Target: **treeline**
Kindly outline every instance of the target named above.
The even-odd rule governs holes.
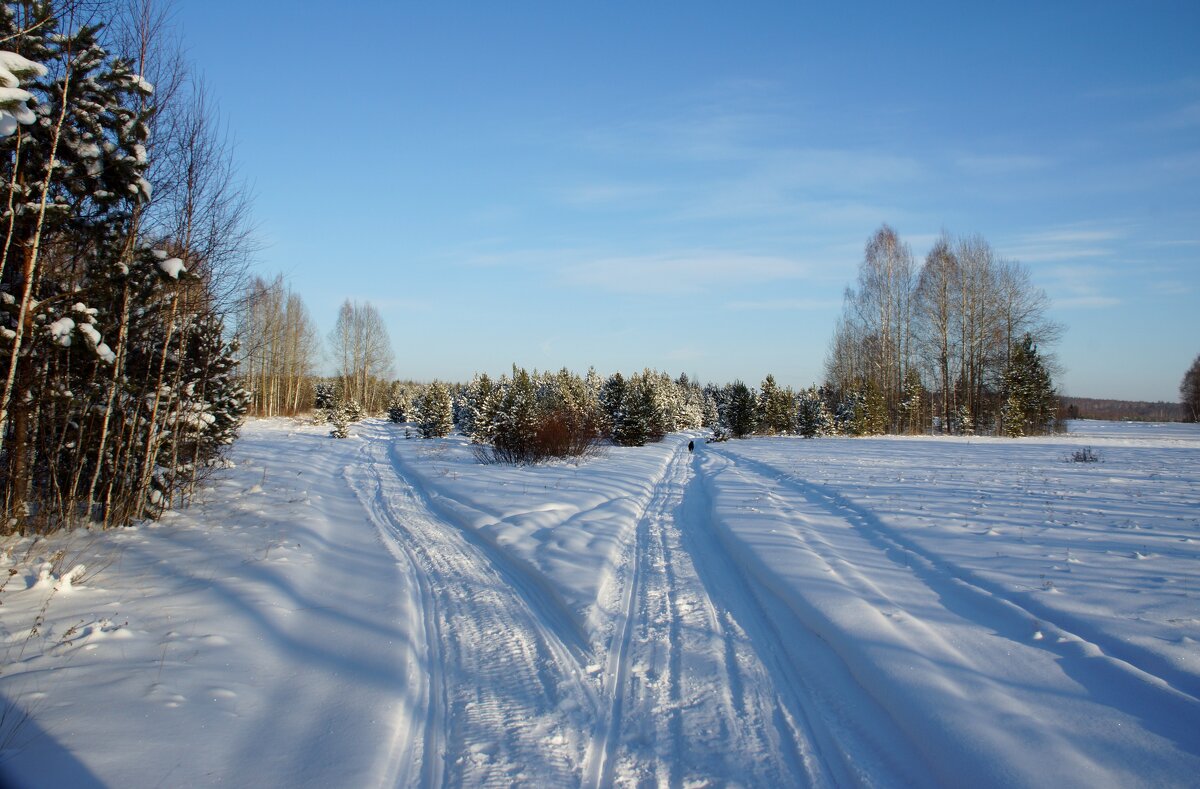
[[[87,523],[109,526],[155,516],[187,496],[233,438],[244,409],[244,394],[234,379],[235,348],[225,337],[224,322],[240,284],[247,251],[247,205],[206,94],[182,58],[180,45],[150,0],[131,0],[129,4],[57,1],[0,4],[0,205],[4,205],[0,262],[0,490],[4,533]]]
[[[1156,422],[1175,421],[1184,421],[1184,410],[1180,403],[1162,402],[1130,401],[1107,399],[1072,397],[1065,397],[1061,398],[1064,417],[1071,419],[1086,419],[1124,421],[1152,421]]]
[[[835,329],[826,361],[826,387],[832,390],[832,400],[842,403],[856,399],[866,402],[872,432],[915,433],[930,430],[963,434],[978,432],[1021,435],[1051,430],[1057,410],[1052,377],[1056,363],[1040,350],[1058,339],[1063,328],[1046,317],[1049,301],[1022,264],[997,257],[984,238],[941,236],[919,266],[911,251],[891,227],[884,225],[868,241],[855,288],[846,289],[843,313]]]
[[[472,439],[478,457],[485,462],[531,463],[555,457],[585,457],[604,445],[639,446],[657,441],[674,431],[706,429],[716,441],[753,435],[858,436],[885,432],[870,399],[854,394],[840,398],[830,387],[812,387],[798,391],[778,385],[769,374],[757,390],[739,381],[724,385],[702,384],[683,374],[678,377],[648,369],[627,376],[619,372],[603,378],[592,368],[583,377],[565,369],[552,373],[526,370],[514,365],[511,373],[496,378],[477,373],[468,384],[393,382],[387,412],[390,421],[407,424],[421,438],[443,437],[456,430]],[[352,398],[346,396],[340,379],[316,384],[316,405],[333,425],[331,435],[346,438],[350,424],[370,414]]]

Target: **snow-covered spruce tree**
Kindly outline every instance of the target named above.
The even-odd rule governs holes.
[[[335,392],[334,385],[329,382],[317,382],[314,387],[314,408],[318,410],[327,410],[333,407],[334,403]]]
[[[601,403],[611,426],[611,440],[619,446],[642,446],[647,442],[651,421],[656,418],[654,398],[651,382],[647,382],[645,376],[636,374],[627,379],[619,371],[607,379],[601,392]]]
[[[762,383],[758,398],[758,431],[764,433],[782,435],[791,432],[794,421],[793,405],[795,396],[789,388],[779,388],[772,374],[768,374]]]
[[[866,410],[862,403],[864,398],[861,390],[855,387],[846,390],[838,400],[833,413],[833,431],[835,435],[846,436],[852,436],[857,435],[859,416]]]
[[[490,425],[486,415],[487,409],[486,404],[496,386],[487,373],[475,373],[467,386],[463,388],[461,402],[455,410],[455,423],[459,431],[477,445],[484,441]]]
[[[758,409],[757,397],[753,391],[740,381],[736,381],[726,387],[727,397],[726,426],[733,437],[742,438],[753,433],[757,427]]]
[[[491,421],[491,445],[497,460],[512,463],[527,463],[535,460],[535,439],[539,421],[536,384],[529,372],[514,365],[511,380],[504,381]]]
[[[396,399],[389,400],[387,411],[387,417],[389,421],[395,424],[403,424],[406,420],[406,410],[403,404]]]
[[[406,382],[393,382],[389,388],[387,400],[387,412],[389,420],[395,423],[414,421],[416,412],[416,401],[423,390],[414,384]]]
[[[328,419],[331,424],[330,435],[332,438],[342,439],[350,437],[349,428],[351,420],[346,408],[343,404],[339,403],[330,409]]]
[[[625,394],[623,408],[623,418],[618,429],[614,429],[613,438],[614,443],[624,446],[642,446],[649,441],[657,440],[652,433],[652,426],[658,421],[659,416],[655,401],[654,380],[642,374],[634,374],[629,378]]]
[[[1005,401],[1001,411],[1002,429],[1005,435],[1012,437],[1045,434],[1052,431],[1057,409],[1057,399],[1051,379],[1031,335],[1026,333],[1013,347],[1009,363],[1004,376]]]
[[[680,375],[675,384],[679,392],[680,402],[676,420],[676,430],[693,430],[701,428],[704,422],[704,415],[705,401],[702,389],[697,385],[684,373]]]
[[[721,420],[718,401],[716,394],[711,389],[711,387],[706,387],[702,392],[703,401],[701,426],[705,428],[714,430],[720,428]]]
[[[615,437],[620,430],[625,418],[626,398],[628,383],[620,372],[616,372],[604,381],[599,394],[599,402],[605,417],[608,436],[613,439],[615,443],[619,443]]]
[[[500,395],[500,386],[485,373],[475,375],[465,388],[462,397],[462,407],[459,412],[458,429],[475,443],[481,444],[490,442],[492,435],[493,421]]]
[[[680,394],[675,383],[668,374],[645,369],[642,374],[649,393],[651,406],[647,422],[647,440],[657,442],[678,428],[678,415],[682,404]]]
[[[823,396],[816,387],[809,387],[795,396],[795,432],[806,438],[812,438],[828,435],[832,432],[832,418],[825,404]]]
[[[425,390],[417,402],[417,427],[421,437],[427,439],[448,436],[453,428],[453,418],[452,399],[448,386],[439,381],[434,381]]]

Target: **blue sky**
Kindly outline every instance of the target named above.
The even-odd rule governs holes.
[[[387,320],[401,377],[464,379],[477,370],[503,372],[511,362],[538,368],[659,369],[756,384],[768,372],[797,387],[821,380],[826,345],[868,238],[884,221],[894,226],[921,260],[940,231],[984,234],[1000,255],[1021,260],[1051,297],[1067,333],[1056,350],[1066,368],[1063,391],[1080,396],[1175,400],[1179,381],[1200,347],[1200,3],[922,4],[680,3],[410,3],[181,0],[176,18],[192,59],[217,98],[256,200],[262,274],[284,273],[327,333],[343,298],[370,300]]]

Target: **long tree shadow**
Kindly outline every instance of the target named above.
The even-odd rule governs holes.
[[[952,613],[991,628],[998,636],[1054,654],[1062,670],[1088,692],[1091,699],[1136,718],[1147,728],[1189,753],[1200,754],[1200,707],[1196,700],[1196,677],[1169,665],[1160,657],[1117,639],[1076,618],[1045,605],[1027,595],[1020,595],[951,563],[884,523],[877,514],[828,486],[795,478],[772,465],[737,454],[734,461],[800,495],[807,503],[846,520],[861,536],[895,562],[904,564]],[[1036,619],[1063,632],[1067,638],[1030,641],[1029,624]],[[1076,639],[1084,639],[1102,650],[1101,656],[1092,653]]]
[[[3,748],[0,752],[0,786],[4,789],[32,789],[45,786],[69,786],[78,789],[104,789],[105,785],[68,749],[51,734],[40,726],[34,716],[28,714],[5,695],[0,694],[0,710],[4,711],[5,724],[0,734],[4,741]]]

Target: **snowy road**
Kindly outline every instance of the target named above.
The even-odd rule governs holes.
[[[1039,442],[760,439],[686,448],[687,436],[642,448],[615,448],[588,462],[521,468],[479,465],[463,440],[406,441],[386,422],[368,421],[346,442],[280,419],[249,426],[238,465],[207,501],[168,525],[112,535],[124,558],[102,576],[44,603],[53,581],[27,576],[25,589],[5,592],[0,613],[9,645],[0,691],[31,709],[42,738],[8,751],[2,768],[28,785],[323,785],[436,786],[1183,786],[1200,771],[1200,589],[1200,434],[1097,435],[1107,464],[1085,467],[1062,463],[1065,438]],[[12,660],[23,619],[42,611],[44,647]],[[78,639],[71,626],[80,621],[108,623]],[[123,739],[85,724],[110,720]],[[184,754],[167,746],[181,737],[195,745]],[[265,622],[285,635],[261,638]],[[172,660],[183,633],[189,651]],[[95,613],[119,609],[124,623]]]
[[[426,712],[418,717],[424,730],[398,732],[409,743],[397,756],[400,784],[472,786],[527,784],[558,786],[573,783],[581,765],[579,732],[594,710],[594,695],[583,671],[579,649],[573,650],[536,590],[504,556],[438,518],[416,488],[409,484],[383,442],[364,444],[359,463],[346,469],[347,478],[388,550],[411,569],[421,590],[419,636],[425,655],[425,685],[417,695]]]

